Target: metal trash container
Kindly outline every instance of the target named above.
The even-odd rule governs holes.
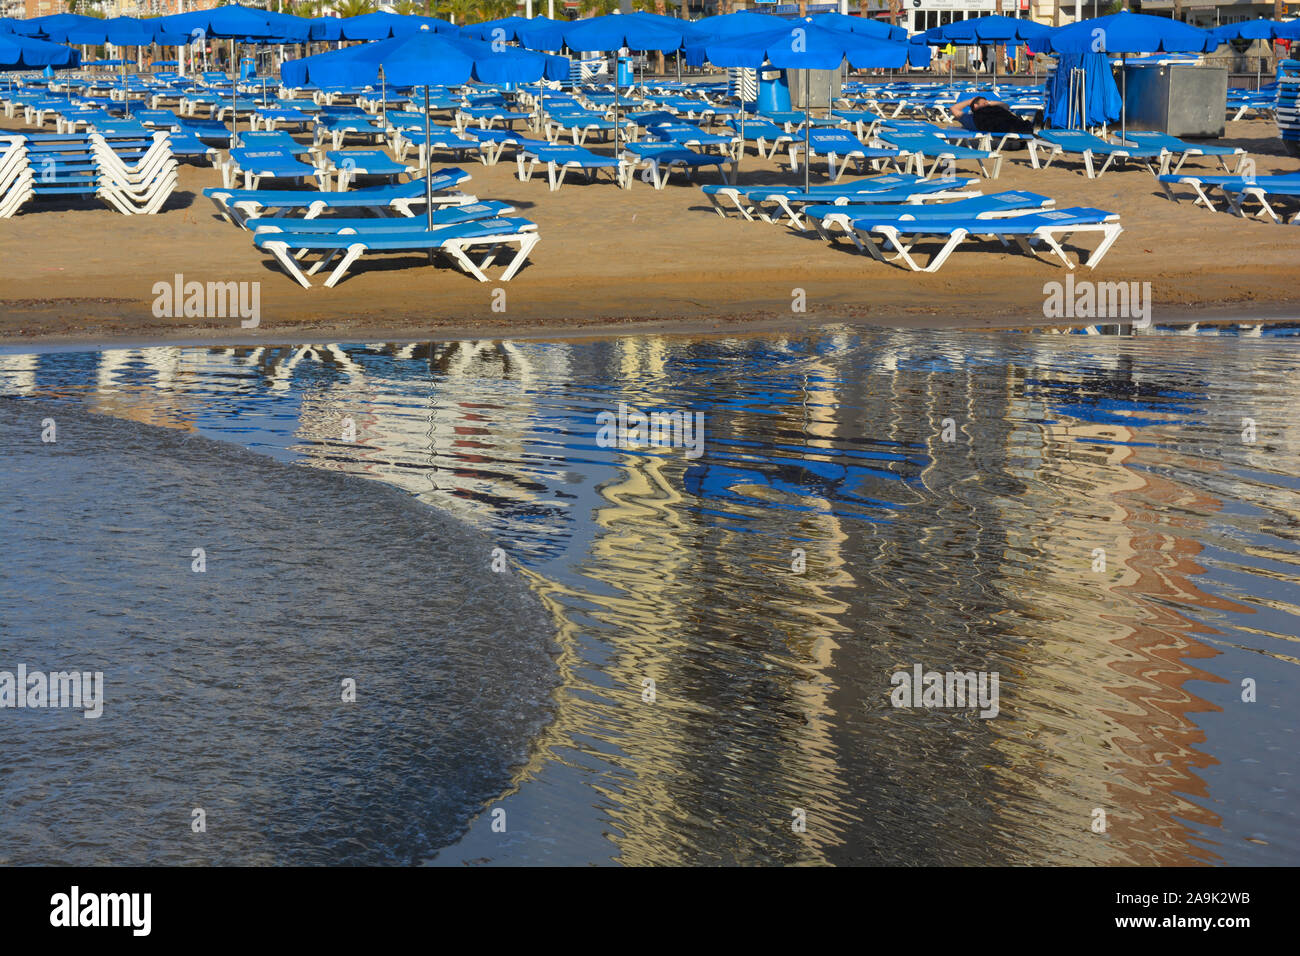
[[[1225,134],[1227,68],[1171,63],[1148,65],[1126,65],[1124,78],[1127,125],[1130,129],[1158,131],[1181,137],[1219,138]]]

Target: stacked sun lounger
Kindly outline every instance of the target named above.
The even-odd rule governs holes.
[[[129,215],[156,213],[169,198],[177,183],[177,164],[172,155],[168,134],[161,132],[150,133],[142,127],[138,130],[83,134],[34,134],[7,138],[7,144],[0,151],[0,217],[10,217],[32,198],[97,197],[119,212]]]

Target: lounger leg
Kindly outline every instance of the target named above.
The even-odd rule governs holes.
[[[938,271],[964,239],[969,235],[966,229],[957,229],[952,233],[947,241],[923,271],[934,273]],[[908,257],[909,263],[915,266]]]
[[[1089,268],[1095,268],[1101,261],[1114,243],[1119,237],[1123,231],[1121,223],[1107,223],[1104,228],[1102,241],[1083,264]]]
[[[262,248],[272,253],[286,273],[306,289],[311,289],[311,283],[299,268],[289,252],[287,243],[277,241],[265,243]]]
[[[359,243],[350,246],[337,267],[323,285],[327,288],[331,288],[342,279],[353,262],[365,252],[365,246]]]

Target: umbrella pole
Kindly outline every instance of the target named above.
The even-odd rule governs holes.
[[[432,208],[431,150],[431,134],[429,114],[430,110],[430,96],[429,87],[427,83],[424,88],[424,120],[426,139],[425,144],[426,212],[426,228],[431,232],[433,227]]]
[[[615,51],[615,58],[614,82],[615,90],[615,120],[616,124],[615,141],[615,156],[617,157],[621,147],[621,108],[620,89],[618,73],[619,69],[619,51]]]
[[[386,125],[386,81],[382,64],[379,67],[379,77],[381,84],[381,117]]]
[[[804,99],[803,104],[804,116],[805,146],[804,161],[805,165],[804,190],[806,194],[810,187],[810,114],[809,110],[810,102],[809,70],[804,69]]]
[[[1121,85],[1122,89],[1121,120],[1121,142],[1126,142],[1126,109],[1127,105],[1126,100],[1126,70],[1125,66],[1126,54],[1121,53]]]
[[[238,145],[237,130],[238,119],[237,112],[237,75],[236,54],[237,45],[235,39],[231,38],[229,45],[229,49],[231,61],[232,93],[232,145]]]
[[[740,138],[735,169],[736,181],[738,183],[741,162],[745,152],[745,138],[744,134],[746,107],[746,93],[743,73],[740,91],[740,113],[739,132]],[[758,73],[756,69],[755,74],[757,95]]]

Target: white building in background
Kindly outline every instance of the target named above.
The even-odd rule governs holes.
[[[1184,0],[1178,5],[1182,12],[1182,19],[1196,26],[1209,27],[1258,18],[1274,18],[1276,10],[1274,3],[1257,0]],[[1175,8],[1174,0],[1142,0],[1143,12],[1158,15],[1171,15]],[[1300,15],[1300,3],[1284,3],[1282,17],[1288,19]]]

